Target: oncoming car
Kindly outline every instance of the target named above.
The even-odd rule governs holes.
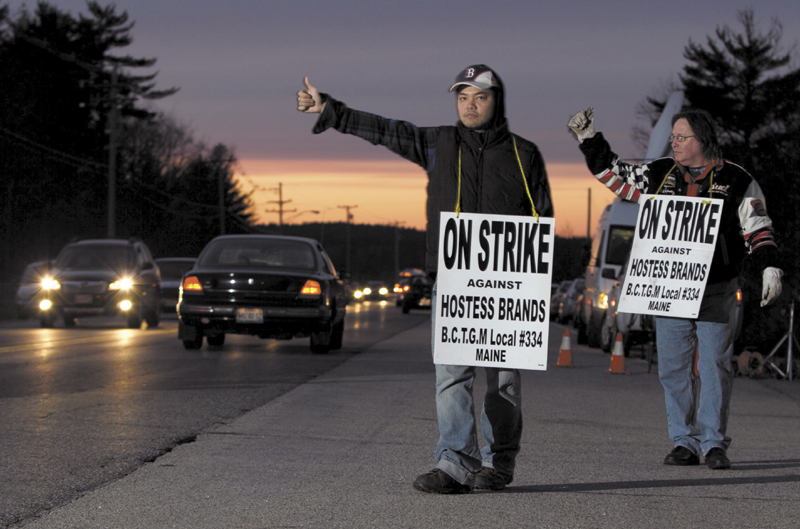
[[[289,339],[296,337],[310,337],[311,352],[322,353],[341,348],[347,300],[345,288],[330,259],[319,242],[309,238],[264,235],[226,235],[217,237],[208,243],[199,256],[196,264],[183,278],[177,309],[179,320],[178,338],[187,350],[201,348],[204,336],[210,346],[223,346],[226,334],[248,334],[262,338]]]
[[[384,300],[388,299],[391,292],[388,286],[383,281],[368,281],[367,283],[354,291],[353,296],[357,301],[374,300]]]
[[[49,276],[43,278],[42,285],[37,298],[41,327],[52,327],[58,315],[63,317],[65,327],[73,327],[77,318],[82,316],[125,315],[129,328],[139,328],[144,319],[150,328],[159,324],[159,300],[161,285],[160,272],[148,248],[141,240],[134,238],[129,240],[107,239],[94,239],[75,242],[64,247],[59,254]]]

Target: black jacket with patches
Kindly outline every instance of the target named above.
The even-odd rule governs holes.
[[[777,267],[777,250],[772,229],[772,222],[766,211],[764,196],[758,183],[742,167],[723,159],[714,166],[712,174],[701,181],[699,191],[695,196],[716,198],[724,200],[717,241],[698,321],[727,322],[727,315],[718,296],[730,296],[733,280],[739,277],[746,259],[752,259],[754,267],[759,270],[772,266]],[[623,199],[637,202],[642,194],[687,196],[689,185],[684,178],[688,169],[671,158],[661,158],[640,166],[621,162],[599,131],[595,136],[584,140],[580,146],[590,170],[598,180]]]

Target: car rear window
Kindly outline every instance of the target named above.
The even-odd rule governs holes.
[[[314,252],[310,245],[301,241],[241,239],[230,239],[213,242],[200,258],[200,267],[223,268],[272,268],[311,271],[317,268]]]
[[[78,245],[66,246],[58,256],[56,267],[62,270],[71,271],[111,270],[115,271],[130,270],[135,267],[136,259],[133,249],[128,246],[92,245]]]

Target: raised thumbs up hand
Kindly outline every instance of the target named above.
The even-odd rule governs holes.
[[[297,102],[299,111],[307,113],[321,113],[325,106],[319,91],[316,87],[311,84],[307,76],[303,78],[306,88],[297,92]]]

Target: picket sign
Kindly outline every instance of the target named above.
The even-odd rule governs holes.
[[[554,219],[517,216],[442,212],[440,224],[435,326],[433,330],[434,363],[443,364],[541,370],[546,370],[554,238],[555,230]]]
[[[697,318],[705,289],[716,243],[724,200],[693,197],[684,197],[657,195],[643,195],[639,201],[639,214],[627,270],[619,297],[618,310],[622,312],[686,318]]]

